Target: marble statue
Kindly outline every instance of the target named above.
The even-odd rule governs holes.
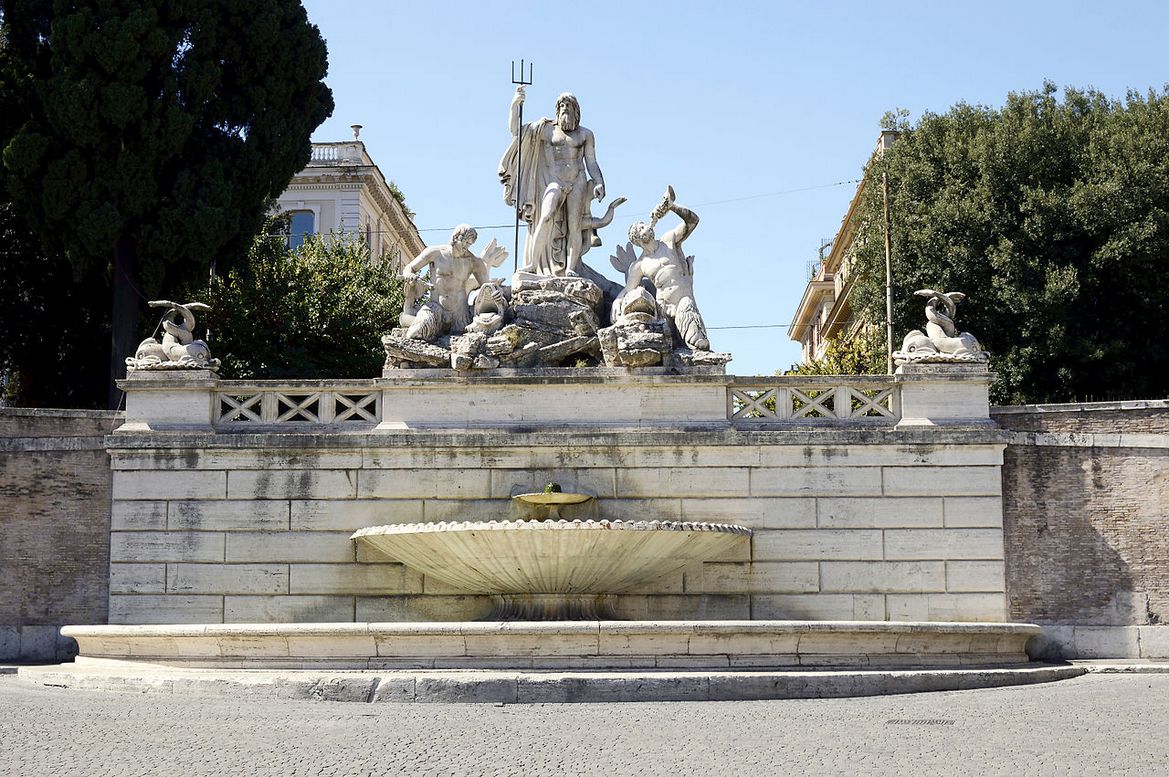
[[[915,291],[915,295],[927,298],[925,313],[927,320],[926,331],[914,330],[907,334],[900,349],[892,354],[897,365],[911,363],[985,363],[990,358],[972,334],[958,331],[953,319],[958,303],[967,296],[960,292],[946,293],[928,289]]]
[[[594,135],[590,130],[580,125],[580,106],[572,93],[563,93],[556,102],[556,119],[543,118],[520,126],[520,107],[526,98],[522,84],[517,89],[511,105],[508,127],[514,139],[500,163],[499,175],[504,188],[504,201],[517,208],[529,227],[520,271],[539,276],[573,276],[579,274],[583,254],[598,243],[595,230],[610,223],[613,210],[622,200],[611,205],[605,217],[593,219],[590,213],[590,202],[605,198],[604,179],[596,160]]]
[[[496,323],[502,324],[502,308],[506,303],[501,292],[495,287],[500,279],[490,279],[490,269],[502,265],[509,253],[493,239],[481,257],[471,253],[470,247],[478,237],[476,229],[464,223],[454,229],[449,244],[428,247],[403,268],[404,292],[406,307],[400,320],[401,325],[407,327],[406,338],[434,342],[443,335],[461,335],[468,330],[486,332]],[[432,269],[429,298],[419,309],[416,302],[422,294],[419,272],[429,265]],[[468,294],[477,290],[474,307],[468,303]]]
[[[682,249],[683,243],[699,224],[699,217],[692,211],[676,204],[674,190],[669,186],[666,194],[651,215],[651,223],[636,222],[629,230],[631,244],[617,248],[617,254],[611,258],[613,266],[625,275],[625,286],[612,305],[612,319],[615,323],[633,313],[652,313],[656,306],[659,316],[670,320],[685,346],[693,351],[710,351],[710,345],[702,318],[694,299],[693,278],[693,256],[686,256]],[[659,238],[655,238],[654,226],[669,211],[682,218],[682,223]],[[653,299],[642,285],[642,279],[648,279],[654,290]],[[641,250],[640,256],[635,255],[634,246]]]
[[[134,357],[127,357],[126,362],[128,367],[139,370],[188,369],[205,369],[215,371],[220,367],[220,360],[211,357],[210,349],[205,341],[195,339],[193,333],[196,322],[193,310],[210,310],[208,305],[196,301],[183,304],[162,300],[148,302],[150,307],[168,308],[161,323],[163,334],[161,342],[152,337],[144,340],[139,344]]]

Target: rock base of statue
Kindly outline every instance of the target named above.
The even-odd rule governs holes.
[[[642,367],[666,365],[673,347],[673,339],[669,322],[645,313],[635,313],[624,316],[614,325],[599,330],[598,335],[605,365],[609,367]]]
[[[396,328],[382,339],[387,355],[385,370],[433,367],[446,367],[458,370],[509,368],[596,366],[602,362],[597,332],[600,325],[604,293],[596,283],[580,277],[541,277],[517,272],[508,294],[509,300],[503,326],[490,334],[471,332],[455,336],[442,336],[431,342],[407,338],[405,328]]]
[[[731,360],[730,354],[685,349],[669,321],[647,313],[636,312],[623,315],[615,325],[601,328],[606,316],[605,293],[597,283],[582,277],[542,277],[520,272],[513,277],[511,287],[502,289],[508,300],[502,326],[489,333],[476,332],[438,337],[432,342],[406,337],[407,328],[396,328],[382,339],[386,354],[385,370],[428,368],[447,368],[461,371],[520,368],[581,367],[720,367]]]

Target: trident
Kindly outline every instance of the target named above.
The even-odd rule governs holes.
[[[515,251],[513,255],[513,272],[518,270],[519,242],[519,225],[523,203],[521,188],[522,184],[522,147],[523,125],[523,107],[521,102],[519,109],[519,125],[517,138],[516,191],[515,236]],[[528,72],[525,80],[524,69],[525,61],[521,58],[518,80],[514,60],[511,63],[511,84],[527,86],[532,84],[532,64],[527,62]]]

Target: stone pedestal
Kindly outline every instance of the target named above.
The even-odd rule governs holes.
[[[213,421],[213,404],[214,390],[218,383],[218,374],[209,370],[196,369],[186,370],[138,370],[130,369],[127,379],[117,382],[118,387],[127,394],[125,423],[116,431],[151,431],[161,428],[191,430],[211,430]]]
[[[897,367],[895,379],[900,386],[901,418],[896,427],[959,425],[995,426],[989,415],[989,383],[992,375],[984,364],[907,364]]]

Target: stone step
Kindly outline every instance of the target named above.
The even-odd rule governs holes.
[[[770,672],[511,672],[498,670],[355,672],[183,669],[133,662],[21,667],[19,679],[32,684],[76,689],[255,699],[293,699],[358,702],[432,703],[539,703],[751,700],[850,697],[999,687],[1056,681],[1085,674],[1087,668],[1067,665],[1035,664],[1004,667],[903,670],[805,670]]]

